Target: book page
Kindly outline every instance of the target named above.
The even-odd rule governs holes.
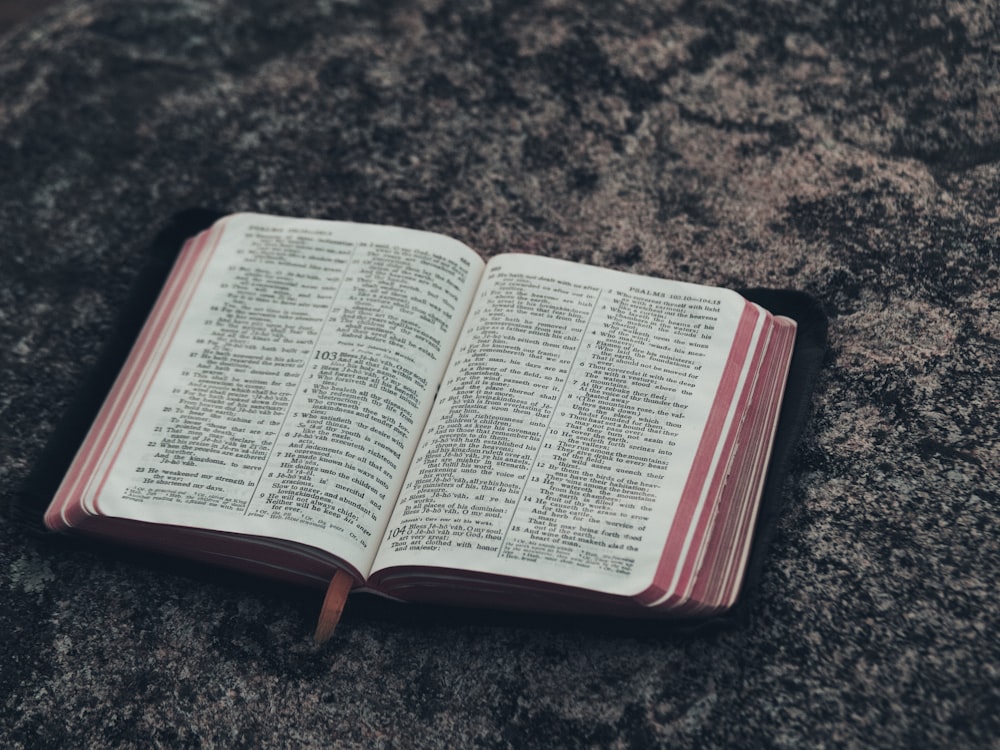
[[[140,366],[138,379],[91,478],[86,497],[92,511],[121,518],[267,536],[312,545],[348,560],[361,571],[369,566],[484,265],[473,251],[453,240],[429,233],[376,226],[242,214],[227,218],[209,234],[189,271],[191,278],[172,305],[157,347]]]
[[[652,579],[688,479],[713,406],[749,303],[734,292],[639,276],[533,256],[507,255],[491,260],[376,559],[375,572],[397,566],[439,566],[572,585],[610,593],[631,594],[643,589]]]

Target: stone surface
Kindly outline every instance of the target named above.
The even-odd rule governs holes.
[[[789,497],[746,628],[693,639],[562,622],[351,606],[329,647],[317,651],[308,640],[319,599],[127,559],[40,536],[12,518],[0,522],[0,743],[7,747],[614,747],[681,746],[984,747],[999,743],[1000,431],[997,419],[1000,363],[1000,79],[996,4],[970,0],[795,2],[422,2],[84,0],[64,3],[0,39],[0,493],[8,506],[97,354],[134,280],[151,237],[172,213],[193,206],[392,223],[450,233],[488,254],[515,249],[716,285],[796,287],[819,297],[830,317],[830,351],[786,489]]]

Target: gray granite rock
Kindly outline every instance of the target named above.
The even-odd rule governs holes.
[[[401,224],[455,235],[487,254],[520,250],[711,284],[797,288],[817,296],[830,317],[830,351],[786,488],[788,499],[746,627],[693,638],[577,623],[351,605],[332,643],[318,650],[308,640],[319,598],[79,546],[40,535],[8,513],[0,534],[0,745],[14,747],[985,747],[999,744],[1000,431],[997,420],[1000,360],[1000,91],[998,7],[972,0],[797,2],[343,2],[332,0],[85,0],[59,4],[39,20],[0,38],[0,498],[8,507],[108,336],[157,229],[175,212],[194,206]]]

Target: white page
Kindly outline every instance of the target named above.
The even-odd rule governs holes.
[[[746,302],[733,292],[523,255],[504,255],[491,260],[379,552],[374,571],[395,566],[430,565],[523,577],[620,594],[636,594],[650,583],[688,475]]]
[[[345,558],[361,570],[368,568],[484,265],[476,254],[457,241],[430,233],[368,225],[241,214],[226,218],[218,244],[207,243],[196,293],[172,318],[177,330],[164,332],[165,357],[133,397],[89,485],[89,506],[115,517],[267,536],[308,544]]]

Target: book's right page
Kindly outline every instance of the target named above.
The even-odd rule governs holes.
[[[652,584],[668,538],[688,539],[705,502],[706,483],[719,463],[737,397],[768,313],[728,290],[635,275],[534,256],[510,254],[492,259],[487,269],[374,563],[373,585],[405,597],[405,588],[439,574],[461,588],[470,574],[580,589],[613,596],[637,596]]]

